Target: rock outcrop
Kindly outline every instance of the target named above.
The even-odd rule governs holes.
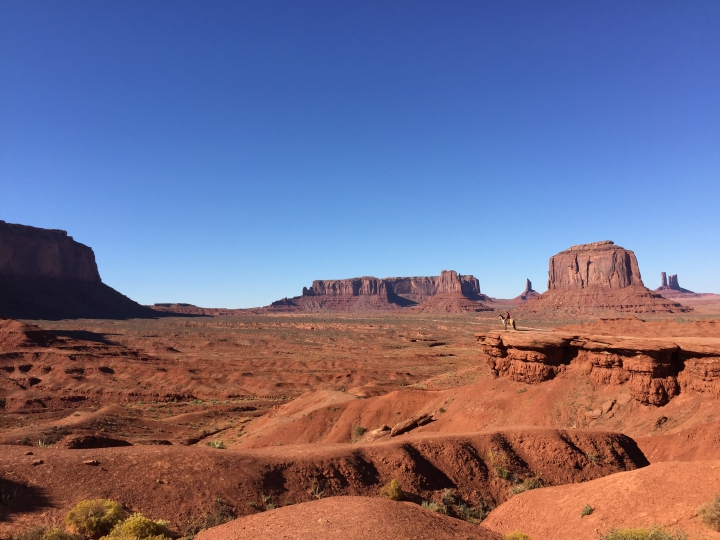
[[[661,272],[661,286],[654,291],[660,293],[664,296],[678,296],[677,293],[680,293],[694,295],[694,292],[680,287],[677,274],[673,274],[668,277],[665,272]]]
[[[532,288],[532,284],[530,280],[526,278],[526,285],[524,291],[513,300],[520,303],[525,302],[532,299],[540,296],[540,294]]]
[[[479,282],[474,276],[461,275],[452,270],[441,272],[440,276],[430,277],[397,277],[385,278],[365,277],[337,280],[315,280],[309,288],[303,287],[301,297],[287,298],[274,302],[266,309],[285,311],[353,311],[396,310],[415,307],[419,310],[426,311],[461,312],[491,310],[482,302],[490,299],[481,293]]]
[[[495,374],[528,384],[535,384],[552,379],[569,369],[579,369],[597,385],[627,385],[632,396],[640,403],[661,406],[684,390],[720,396],[720,325],[715,322],[701,322],[681,325],[673,321],[666,323],[651,323],[631,318],[627,319],[601,320],[595,326],[562,328],[552,332],[490,332],[476,335],[488,362]],[[644,334],[662,335],[662,338],[642,336],[643,327],[648,327]],[[611,328],[613,332],[603,332],[603,325]]]
[[[520,313],[554,312],[562,315],[601,314],[608,312],[652,313],[670,313],[692,311],[689,308],[668,300],[646,288],[643,283],[636,258],[633,252],[616,245],[611,240],[574,246],[549,258],[548,291],[536,298],[527,302],[519,308]]]
[[[77,242],[64,231],[12,224],[0,220],[0,313],[9,317],[23,319],[98,318],[119,318],[153,316],[158,314],[140,305],[102,283],[92,249]]]

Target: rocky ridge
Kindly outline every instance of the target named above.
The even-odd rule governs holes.
[[[496,375],[529,384],[535,384],[555,378],[568,369],[579,369],[597,385],[627,385],[633,398],[643,404],[660,406],[686,390],[720,397],[720,325],[715,322],[700,322],[658,329],[658,337],[632,336],[641,330],[662,324],[644,322],[639,319],[600,319],[599,327],[565,327],[552,332],[525,331],[521,332],[495,332],[476,334],[489,365]],[[603,332],[603,325],[613,328],[610,332]]]

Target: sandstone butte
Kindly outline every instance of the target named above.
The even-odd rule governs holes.
[[[117,318],[151,316],[153,312],[131,300],[102,282],[92,248],[75,241],[66,231],[39,228],[0,221],[0,314],[14,318],[37,319],[54,319],[84,317],[110,317]]]
[[[365,277],[335,280],[315,280],[309,288],[303,287],[301,296],[283,299],[272,303],[266,310],[280,312],[306,311],[317,312],[357,312],[378,310],[385,311],[397,311],[410,308],[415,311],[456,313],[489,311],[493,309],[484,304],[491,299],[481,293],[479,282],[474,276],[458,274],[455,270],[443,270],[439,276],[427,277],[397,277],[385,278]]]
[[[549,261],[548,290],[538,297],[527,302],[518,308],[518,316],[527,316],[532,313],[555,313],[559,315],[568,316],[584,314],[600,315],[605,312],[646,313],[681,313],[693,310],[651,291],[644,286],[635,254],[631,251],[616,245],[611,240],[592,243],[574,246],[551,257]]]

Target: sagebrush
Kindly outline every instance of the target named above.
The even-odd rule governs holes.
[[[106,535],[124,518],[126,514],[122,506],[116,501],[105,499],[94,499],[79,502],[66,516],[66,522],[69,527],[76,532],[87,537],[95,538],[99,536]]]
[[[649,528],[613,529],[604,536],[600,536],[599,540],[688,540],[688,536],[682,531],[671,532],[662,527],[653,527]]]
[[[702,506],[698,510],[698,514],[704,524],[713,530],[720,531],[720,495],[716,495],[716,497],[711,501]]]
[[[380,493],[381,496],[386,496],[389,500],[399,501],[403,499],[404,495],[402,488],[399,482],[395,479],[391,479],[390,482],[381,488]]]
[[[170,540],[165,535],[167,522],[161,521],[155,521],[148,518],[139,513],[135,513],[126,519],[116,524],[109,534],[100,540],[110,540],[129,539],[134,538],[142,540]]]

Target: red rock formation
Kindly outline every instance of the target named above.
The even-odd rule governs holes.
[[[574,246],[550,258],[549,265],[548,291],[520,307],[520,317],[523,313],[554,312],[561,315],[600,314],[607,312],[653,313],[670,313],[692,311],[690,308],[668,300],[648,290],[643,284],[636,258],[633,252],[617,246],[611,241],[604,241]]]
[[[398,277],[384,278],[366,277],[337,280],[317,280],[308,288],[303,288],[301,297],[287,298],[272,303],[267,309],[287,311],[356,311],[395,310],[415,306],[425,311],[457,312],[478,311],[491,309],[480,302],[490,299],[480,292],[479,281],[473,276],[463,276],[452,270],[441,272],[440,276],[432,277]]]
[[[96,282],[101,281],[92,249],[73,240],[66,231],[43,229],[0,221],[0,276],[44,277]]]
[[[512,300],[519,303],[525,302],[532,299],[540,296],[540,294],[532,288],[532,284],[530,280],[526,278],[526,286],[523,292]]]
[[[634,318],[624,319],[600,320],[599,324],[565,327],[552,332],[495,332],[476,334],[489,364],[495,374],[528,384],[535,384],[552,379],[568,369],[579,369],[598,385],[628,385],[631,395],[640,403],[662,406],[683,390],[720,395],[720,325],[713,321],[681,324],[674,322],[645,322]],[[609,327],[611,332],[604,331],[603,326]],[[649,335],[664,337],[645,337]]]
[[[154,312],[136,303],[101,282],[94,254],[91,248],[75,241],[65,231],[44,229],[0,222],[0,313],[13,318],[36,319],[119,317],[136,317],[158,315]]]

